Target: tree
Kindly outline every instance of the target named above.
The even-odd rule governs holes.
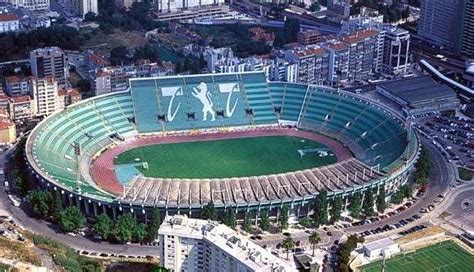
[[[76,82],[75,87],[77,87],[81,93],[89,93],[91,89],[90,81],[85,79],[80,79],[80,80]]]
[[[44,191],[33,191],[28,194],[27,199],[31,209],[33,213],[36,217],[42,218],[46,218],[50,213],[50,209],[52,201],[52,197],[50,192]]]
[[[331,222],[335,222],[340,220],[343,202],[343,201],[341,196],[337,196],[332,200],[330,214],[331,212]]]
[[[135,219],[132,214],[128,213],[123,215],[118,216],[118,218],[114,226],[113,234],[116,239],[122,243],[131,241],[135,233],[135,231],[137,224]]]
[[[365,216],[369,217],[373,215],[374,213],[374,200],[373,190],[370,188],[368,188],[365,193],[365,195],[363,205],[363,212]]]
[[[355,235],[350,235],[352,236],[349,236],[346,242],[340,245],[338,253],[339,257],[339,271],[345,271],[343,272],[349,271],[349,267],[348,266],[351,252],[357,247],[357,243],[361,243],[365,242],[363,237],[359,237]]]
[[[286,237],[282,242],[282,246],[285,250],[287,254],[287,261],[289,258],[289,252],[294,249],[295,245],[295,243],[292,237]]]
[[[317,244],[321,241],[321,238],[317,232],[313,232],[309,237],[309,241],[312,246],[312,254],[314,258],[315,252],[315,248]]]
[[[58,191],[54,191],[53,196],[51,211],[51,215],[57,220],[59,219],[60,215],[63,210],[63,203],[61,195],[62,194]]]
[[[141,243],[144,241],[147,236],[147,229],[146,231],[147,226],[145,224],[141,223],[137,225],[134,232],[134,238],[137,242]]]
[[[206,220],[216,220],[217,218],[217,217],[214,205],[212,199],[207,205],[203,207],[201,217]]]
[[[377,197],[377,201],[376,206],[377,204],[377,210],[379,213],[383,213],[385,211],[386,207],[386,199],[385,201],[386,195],[385,189],[383,186],[379,188],[379,193]]]
[[[87,22],[94,21],[96,18],[96,14],[93,12],[89,12],[85,14],[84,17],[84,21]]]
[[[306,217],[303,218],[299,220],[299,224],[305,228],[307,228],[311,227],[311,225],[312,223],[310,218]]]
[[[243,226],[243,230],[248,233],[250,233],[252,231],[253,217],[253,213],[251,212],[246,212],[245,214]]]
[[[260,221],[259,225],[262,231],[268,231],[268,230],[270,226],[270,222],[268,213],[269,212],[265,209],[260,212]]]
[[[109,237],[112,231],[113,222],[112,221],[108,216],[108,215],[104,213],[97,217],[97,219],[94,228],[97,233],[103,240],[107,240]]]
[[[319,194],[315,200],[315,208],[313,216],[313,220],[316,226],[319,226],[327,223],[328,221],[328,207],[327,196],[327,192],[326,190],[322,190]]]
[[[283,230],[288,229],[289,212],[288,207],[287,205],[282,205],[284,206],[280,209],[280,213],[279,220],[280,228]]]
[[[225,220],[225,224],[230,227],[230,228],[235,229],[237,224],[236,221],[235,210],[234,208],[231,208],[227,209],[227,212]]]
[[[153,210],[152,219],[150,223],[148,224],[147,229],[147,238],[149,241],[153,241],[157,239],[158,237],[158,231],[161,224],[161,218],[160,211],[158,208],[154,208]]]
[[[352,217],[357,218],[360,216],[361,210],[361,196],[360,192],[357,192],[353,194],[350,199],[350,203],[348,207],[348,209],[350,212]]]
[[[59,224],[61,228],[64,232],[70,232],[75,231],[83,227],[84,227],[85,221],[86,221],[81,211],[75,206],[68,206],[64,211],[60,213],[59,220]]]
[[[316,12],[320,10],[321,8],[320,9],[320,4],[318,2],[314,1],[311,5],[309,9],[312,12]]]

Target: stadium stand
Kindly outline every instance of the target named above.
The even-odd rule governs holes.
[[[149,213],[151,208],[158,206],[174,212],[185,209],[190,212],[198,209],[212,200],[217,207],[233,206],[244,209],[266,206],[273,207],[279,203],[291,203],[295,207],[299,205],[304,206],[323,189],[329,191],[328,196],[351,194],[371,186],[375,187],[384,186],[393,191],[406,181],[409,170],[416,159],[418,148],[416,136],[400,119],[378,105],[348,93],[318,86],[290,83],[267,83],[263,73],[252,72],[231,74],[183,76],[135,79],[131,80],[129,90],[91,98],[69,106],[42,121],[32,132],[27,140],[26,153],[33,174],[44,186],[65,191],[88,212],[96,214],[99,206],[105,211],[114,209],[142,209],[144,214]],[[248,135],[262,133],[269,135],[281,133],[278,123],[284,121],[292,122],[294,128],[283,131],[290,135],[336,139],[340,146],[327,145],[332,149],[340,149],[337,163],[317,168],[272,175],[217,179],[184,179],[150,178],[137,175],[126,185],[120,184],[117,179],[113,163],[115,156],[121,152],[138,145],[172,142],[180,135],[194,138],[193,131],[221,133],[224,129]],[[352,151],[355,158],[344,148],[342,144]],[[212,134],[205,134],[206,139],[212,139]]]

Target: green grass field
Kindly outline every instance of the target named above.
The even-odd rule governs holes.
[[[428,272],[449,272],[474,272],[474,255],[470,254],[452,241],[446,241],[417,250],[416,253],[411,253],[404,255],[400,255],[386,260],[386,271],[391,272],[409,272],[413,271]],[[382,262],[378,261],[361,267],[361,271],[366,272],[380,272],[382,267]]]
[[[329,150],[326,146],[320,143],[298,137],[278,136],[270,136],[266,137],[260,137],[179,143],[144,146],[129,150],[119,155],[114,164],[123,164],[134,163],[136,158],[148,163],[148,171],[139,167],[139,171],[149,177],[184,178],[216,178],[237,177],[272,174],[300,170],[333,163],[337,161],[336,155],[321,157],[315,152],[311,152],[301,157],[298,150],[319,148]],[[333,154],[330,150],[328,154]]]

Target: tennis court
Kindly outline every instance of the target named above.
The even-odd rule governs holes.
[[[410,253],[400,255],[386,260],[386,267],[385,271],[392,272],[409,272],[414,271],[433,272],[437,271],[442,272],[474,272],[474,256],[469,253],[452,241],[446,241],[420,249]],[[377,272],[382,271],[382,261],[378,261],[361,267],[361,271],[366,272]]]
[[[152,177],[175,178],[226,178],[274,174],[311,168],[334,163],[337,161],[336,157],[328,147],[318,142],[302,138],[290,136],[266,136],[257,137],[191,142],[171,143],[143,146],[128,150],[118,156],[115,160],[116,165],[141,162],[147,162],[148,168],[138,167],[139,171],[145,176]]]

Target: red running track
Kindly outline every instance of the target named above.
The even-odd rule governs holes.
[[[339,142],[326,136],[310,132],[293,129],[261,128],[253,129],[224,132],[205,132],[193,134],[192,132],[186,134],[169,136],[165,135],[139,136],[135,138],[126,140],[125,142],[117,146],[110,147],[93,161],[90,172],[92,178],[98,186],[106,191],[119,196],[123,194],[123,186],[119,183],[114,170],[114,158],[127,150],[146,145],[153,145],[163,143],[173,143],[222,139],[242,138],[247,137],[272,136],[275,135],[301,137],[321,143],[327,146],[333,151],[336,156],[338,161],[343,161],[353,157],[350,151]]]

